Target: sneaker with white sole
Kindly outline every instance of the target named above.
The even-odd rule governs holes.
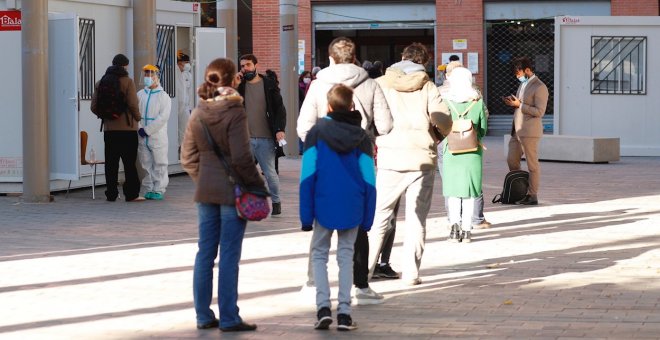
[[[354,297],[356,305],[367,305],[380,304],[384,302],[384,296],[376,292],[369,287],[361,289],[356,287],[354,291]]]
[[[354,322],[349,314],[338,314],[337,317],[337,324],[338,322],[337,330],[342,331],[348,331],[357,329],[357,323]]]
[[[390,263],[385,263],[387,264],[379,264],[375,266],[374,271],[372,278],[377,279],[397,279],[399,278],[399,274],[391,268]]]
[[[323,307],[318,310],[317,315],[317,321],[315,324],[314,328],[318,330],[325,330],[329,329],[329,325],[333,322],[330,308],[326,307]]]

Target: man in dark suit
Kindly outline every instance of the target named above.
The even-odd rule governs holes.
[[[515,108],[510,143],[509,141],[507,162],[510,171],[521,169],[520,161],[523,154],[525,155],[530,178],[529,188],[526,196],[515,204],[530,205],[537,205],[541,171],[538,159],[538,147],[540,139],[543,135],[542,118],[545,114],[549,93],[547,87],[534,73],[531,61],[527,56],[513,60],[512,67],[514,75],[520,82],[517,94],[509,96],[504,98],[504,104]]]

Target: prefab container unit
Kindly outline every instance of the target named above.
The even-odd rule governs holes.
[[[52,0],[48,2],[49,20],[48,66],[49,96],[49,161],[51,184],[51,191],[65,190],[71,179],[73,188],[91,186],[92,168],[80,165],[80,131],[87,131],[89,138],[87,146],[87,159],[93,147],[97,159],[104,159],[103,133],[99,131],[101,121],[89,110],[95,81],[100,80],[115,54],[122,53],[130,58],[129,75],[134,79],[142,77],[133,73],[133,17],[132,0]],[[170,173],[182,172],[178,156],[178,138],[177,101],[175,95],[176,52],[180,49],[190,55],[194,80],[192,93],[205,68],[196,65],[207,65],[210,60],[225,56],[226,37],[224,28],[200,28],[199,3],[160,0],[156,2],[157,43],[155,63],[162,67],[162,85],[172,98],[172,110],[168,124]],[[0,59],[5,66],[0,91],[0,137],[0,193],[22,193],[23,170],[22,131],[22,96],[31,96],[22,92],[21,34],[20,25],[11,27],[4,23],[16,23],[20,18],[21,1],[11,0],[0,0],[0,45]],[[97,183],[104,184],[104,166],[98,166]]]
[[[570,135],[620,138],[620,156],[660,156],[660,110],[660,65],[656,62],[660,49],[660,17],[630,17],[560,16],[555,19],[555,51],[556,65],[555,72],[554,133],[560,135]]]

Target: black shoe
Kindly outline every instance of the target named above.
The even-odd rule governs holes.
[[[352,319],[350,315],[346,314],[338,314],[337,317],[337,322],[338,324],[337,329],[340,331],[348,331],[352,330],[357,329],[357,325]]]
[[[460,242],[470,243],[471,241],[471,232],[469,231],[464,231],[462,232],[461,233]]]
[[[460,226],[457,224],[453,224],[451,227],[451,231],[448,240],[452,242],[460,242]]]
[[[214,319],[213,321],[203,324],[197,324],[197,329],[205,329],[218,328],[219,324],[219,323],[218,319]]]
[[[320,330],[325,330],[329,329],[329,325],[333,322],[330,308],[326,307],[323,307],[317,311],[317,321],[314,326],[315,329]]]
[[[272,210],[271,215],[280,215],[281,213],[281,203],[277,202],[279,203],[273,203],[272,206]]]
[[[236,325],[228,327],[220,327],[221,332],[233,332],[250,331],[254,331],[258,328],[256,324],[250,324],[243,321],[242,322]]]
[[[516,202],[517,205],[538,205],[538,201],[536,197],[532,197],[531,195],[526,195],[523,199]]]
[[[378,265],[374,268],[374,272],[372,276],[372,278],[393,279],[397,279],[399,278],[399,274],[392,269],[389,263],[388,263],[384,265]]]

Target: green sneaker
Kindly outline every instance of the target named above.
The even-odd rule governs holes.
[[[156,200],[162,200],[164,197],[162,193],[158,192],[152,192],[151,199]]]
[[[152,192],[147,192],[144,196],[145,199],[154,199],[153,195],[155,194]]]

